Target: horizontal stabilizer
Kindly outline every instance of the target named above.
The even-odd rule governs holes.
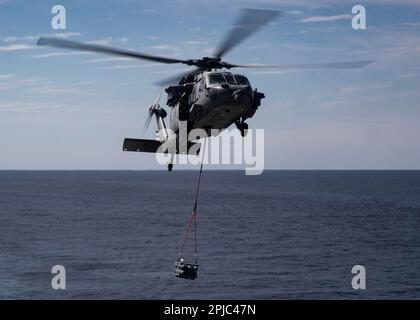
[[[154,140],[137,139],[125,138],[123,146],[123,151],[143,152],[154,153],[160,152],[158,150],[161,145],[160,141]],[[197,143],[193,143],[189,142],[187,147],[188,151],[188,154],[193,155],[198,155],[202,144]],[[176,154],[187,154],[183,151],[179,153],[178,146],[177,147]],[[164,153],[169,153],[166,149]]]

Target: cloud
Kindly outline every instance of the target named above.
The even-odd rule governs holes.
[[[11,80],[16,78],[16,75],[14,74],[0,74],[0,81],[6,81]]]
[[[126,44],[129,40],[129,38],[127,37],[122,37],[118,39],[118,41],[124,44]]]
[[[2,75],[3,77],[3,81],[0,81],[0,91],[6,91],[25,88],[29,87],[48,83],[49,79],[39,78],[20,78],[18,77],[14,74],[5,74],[7,75]]]
[[[342,15],[324,16],[318,16],[308,17],[300,20],[300,22],[306,23],[315,22],[330,22],[340,20],[350,20],[354,17],[352,15],[348,14],[340,14]]]
[[[416,27],[420,26],[420,21],[418,22],[407,22],[400,24],[403,26],[411,26]]]
[[[18,90],[20,97],[24,94],[46,94],[69,93],[73,94],[82,92],[82,87],[88,85],[92,85],[92,82],[79,82],[67,84],[63,83],[58,84],[54,81],[50,79],[44,78],[24,78],[18,77],[14,74],[0,74],[0,91],[6,91]]]
[[[303,12],[299,10],[289,10],[291,11],[286,11],[285,14],[296,15],[304,14],[303,13]]]
[[[54,52],[42,54],[33,55],[28,58],[39,59],[41,59],[53,57],[70,56],[88,55],[92,55],[96,53],[90,52],[82,52],[84,51],[78,52],[72,51],[66,52],[62,51],[64,52]]]
[[[62,32],[58,33],[44,34],[41,36],[52,36],[62,38],[67,38],[77,36],[81,36],[81,34],[77,32]],[[40,36],[38,35],[34,37],[37,39]]]
[[[9,43],[23,41],[33,41],[38,39],[43,36],[46,37],[50,37],[67,38],[77,36],[81,36],[81,34],[77,32],[62,32],[58,33],[40,34],[33,35],[17,36],[6,36],[2,37],[2,39],[5,43]]]
[[[18,40],[20,38],[13,36],[5,36],[4,38],[3,36],[3,41],[7,43],[14,42]]]
[[[353,86],[355,85],[344,86],[339,89],[341,95],[359,94],[359,93],[363,91],[367,91],[371,92],[372,90],[376,90],[392,88],[392,85],[388,84],[365,84],[367,85],[363,85]]]
[[[206,45],[210,42],[206,40],[190,40],[188,41],[184,41],[183,43],[187,45]]]
[[[86,42],[90,44],[103,45],[111,45],[112,43],[112,39],[111,37],[107,37],[107,38],[100,39],[92,41]]]
[[[47,85],[30,88],[28,91],[33,94],[53,94],[72,93],[81,93],[81,86],[87,84],[79,84],[65,85],[49,84],[51,85]]]
[[[144,47],[141,49],[159,50],[170,50],[178,52],[180,51],[180,47],[176,46],[178,45],[170,44],[159,44],[161,45],[156,45]]]
[[[10,102],[0,101],[0,112],[36,112],[57,109],[61,108],[60,106],[56,105],[52,105],[48,103],[42,103],[44,102],[39,103],[35,102]]]
[[[34,47],[26,44],[11,44],[13,45],[1,46],[0,47],[0,51],[6,52],[9,51],[25,50],[28,49],[34,49]]]
[[[370,41],[354,40],[351,45],[356,48],[359,47],[363,55],[369,55],[381,60],[382,65],[388,64],[387,69],[391,67],[399,65],[400,68],[405,65],[410,69],[415,68],[415,66],[419,64],[418,58],[420,53],[420,39],[418,35],[414,30],[410,33],[405,30],[395,30],[392,28],[383,30],[381,29],[372,29],[372,36]]]
[[[80,33],[74,32],[65,32],[61,33],[41,34],[34,35],[16,36],[5,36],[0,38],[6,43],[11,43],[4,46],[0,46],[0,52],[16,51],[21,50],[34,49],[35,46],[25,43],[15,43],[18,42],[33,41],[37,39],[42,36],[52,36],[62,38],[66,38],[76,36],[80,36]]]

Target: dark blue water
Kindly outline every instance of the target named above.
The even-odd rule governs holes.
[[[176,298],[199,299],[228,298],[245,299],[312,298],[420,298],[420,172],[304,172],[266,171],[262,176],[246,176],[241,172],[204,172],[198,219],[199,253],[200,272],[196,281],[174,278],[172,270],[193,204],[197,172],[4,172],[0,173],[0,298],[123,298],[156,299]],[[51,288],[51,267],[57,264],[65,265],[67,272],[67,289],[59,292]],[[351,286],[351,267],[357,264],[365,266],[367,273],[367,291],[354,291]]]

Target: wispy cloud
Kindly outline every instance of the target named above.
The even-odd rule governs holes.
[[[124,44],[128,43],[129,39],[128,37],[122,37],[118,39],[118,41]]]
[[[350,20],[354,17],[352,15],[348,14],[340,14],[342,15],[323,16],[314,16],[301,19],[300,22],[306,23],[317,22],[331,22],[339,20]]]
[[[61,32],[57,33],[43,34],[43,36],[52,36],[62,38],[67,38],[77,36],[81,36],[81,34],[77,32]],[[38,35],[34,37],[36,39],[40,36]]]
[[[158,44],[160,45],[155,45],[144,47],[141,49],[156,50],[170,50],[178,52],[181,51],[180,47],[174,44]]]
[[[6,36],[2,38],[4,40],[2,41],[8,43],[17,41],[20,38],[13,36]]]
[[[44,80],[45,79],[35,78],[28,78],[22,79],[18,78],[15,74],[5,74],[7,75],[3,75],[3,78],[1,82],[0,80],[0,91],[5,91],[17,89],[21,89],[24,87],[26,87],[38,84],[43,82]]]
[[[36,41],[39,37],[44,36],[52,36],[62,38],[66,38],[75,36],[79,36],[82,34],[75,32],[63,32],[61,33],[39,34],[34,35],[16,36],[4,36],[0,38],[3,42],[8,44],[4,46],[0,46],[0,51],[4,52],[11,51],[25,50],[30,49],[34,49],[35,46],[25,42],[32,41]]]
[[[207,40],[190,40],[188,41],[184,41],[183,43],[187,45],[206,45],[210,42]]]
[[[420,25],[420,21],[416,22],[407,22],[400,24],[403,26],[408,26],[419,27]]]
[[[83,82],[85,83],[63,84],[51,84],[40,86],[36,86],[32,88],[30,88],[28,92],[34,94],[53,94],[74,93],[81,93],[82,91],[82,87],[86,85],[90,85],[93,83]]]
[[[303,12],[299,10],[289,10],[291,11],[286,11],[285,14],[294,15],[298,15],[303,14]]]
[[[40,34],[31,35],[19,36],[6,36],[2,37],[3,42],[8,43],[29,41],[33,41],[39,39],[41,36],[50,37],[67,38],[77,36],[81,36],[81,34],[77,32],[62,32],[58,33]]]
[[[112,43],[112,37],[109,37],[105,38],[92,41],[86,42],[90,44],[105,45],[111,45]]]
[[[392,87],[392,85],[388,84],[373,84],[375,85],[369,84],[365,84],[367,85],[362,85],[356,86],[352,85],[348,86],[344,86],[340,88],[340,95],[348,95],[356,93],[359,93],[363,91],[370,91],[383,89],[387,89]]]
[[[12,51],[25,50],[30,49],[34,49],[34,46],[29,45],[25,44],[13,44],[5,46],[0,46],[0,51],[5,52]]]
[[[60,106],[42,102],[41,103],[35,102],[10,102],[0,101],[0,112],[37,112],[51,110],[58,109],[62,108]]]
[[[95,53],[90,52],[86,52],[80,51],[82,52],[72,51],[67,51],[69,52],[61,51],[57,52],[53,52],[42,54],[38,54],[30,56],[29,58],[38,59],[43,59],[53,57],[71,56],[88,55],[94,55]]]
[[[0,82],[3,81],[7,81],[13,79],[17,78],[16,77],[16,75],[14,74],[0,74]]]
[[[91,82],[59,83],[47,78],[29,78],[19,77],[14,74],[0,74],[0,92],[2,91],[6,92],[9,91],[18,90],[20,97],[24,94],[57,94],[70,93],[72,94],[77,93],[81,93],[84,86],[94,84]]]

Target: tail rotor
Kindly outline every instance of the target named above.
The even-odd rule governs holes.
[[[160,108],[159,102],[162,94],[162,87],[159,91],[158,95],[156,97],[154,102],[150,108],[149,109],[149,113],[144,125],[143,130],[143,134],[145,133],[150,125],[152,119],[154,114],[158,113],[163,117],[167,116],[166,115],[166,111],[165,110]]]

